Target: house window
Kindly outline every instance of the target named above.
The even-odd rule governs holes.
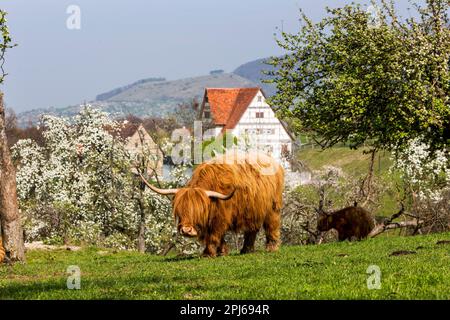
[[[210,117],[210,112],[209,111],[205,111],[204,113],[204,117],[205,119],[209,119]]]
[[[256,118],[264,118],[264,112],[256,112]]]
[[[258,96],[257,99],[258,102],[262,102],[262,96]]]

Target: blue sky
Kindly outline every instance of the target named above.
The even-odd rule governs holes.
[[[316,20],[324,16],[324,6],[338,6],[351,2],[342,0],[229,0],[225,1],[207,0],[47,0],[20,0],[8,1],[2,0],[1,8],[9,12],[8,18],[11,33],[18,46],[8,53],[5,67],[9,74],[0,90],[4,91],[6,104],[18,112],[39,107],[60,107],[92,100],[97,94],[143,78],[160,76],[172,79],[206,74],[213,69],[233,70],[241,64],[256,59],[282,53],[274,41],[274,34],[283,21],[285,31],[294,32],[298,27],[298,8],[302,8],[311,17]],[[81,30],[69,30],[66,26],[66,21],[69,16],[66,12],[68,5],[78,5],[81,10]],[[407,0],[401,1],[407,6]]]

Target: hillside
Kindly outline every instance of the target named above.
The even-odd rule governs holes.
[[[104,93],[97,95],[96,100],[98,101],[102,101],[106,100],[127,90],[135,86],[146,83],[151,82],[162,82],[167,80],[164,78],[148,78],[146,79],[142,79],[135,82],[131,84],[120,87]]]
[[[96,100],[89,103],[116,117],[132,114],[141,117],[151,116],[156,117],[163,117],[174,111],[178,104],[190,101],[195,98],[201,98],[205,87],[245,87],[260,86],[268,96],[273,95],[276,90],[273,85],[261,82],[269,77],[263,74],[262,70],[272,70],[273,68],[265,63],[265,59],[259,59],[244,64],[235,69],[232,73],[222,73],[222,70],[216,70],[207,75],[168,81],[164,78],[148,78],[139,80],[97,95]],[[19,125],[23,127],[31,124],[36,124],[42,114],[51,114],[59,116],[70,117],[76,115],[80,108],[79,104],[58,108],[54,107],[35,109],[17,114]]]
[[[297,158],[305,164],[310,170],[321,170],[325,166],[332,166],[341,168],[344,173],[355,177],[367,174],[370,162],[370,154],[363,154],[364,150],[368,151],[370,149],[363,149],[353,150],[348,147],[335,147],[323,150],[316,146],[313,150],[307,147],[301,150],[297,151]],[[375,159],[375,174],[380,175],[388,173],[389,170],[392,164],[392,160],[390,158],[390,154],[386,151],[381,151]]]
[[[230,256],[211,259],[191,257],[158,256],[133,252],[88,248],[79,251],[57,250],[52,252],[35,250],[27,252],[27,264],[0,265],[0,299],[389,299],[450,299],[449,239],[450,233],[410,237],[383,237],[357,242],[345,242],[303,246],[282,246],[278,253],[269,253],[259,250],[254,254],[240,255],[233,251]],[[79,266],[81,271],[81,290],[67,290],[67,267],[71,265]],[[381,269],[381,288],[377,290],[368,289],[368,267],[375,265]]]
[[[175,100],[182,101],[187,99],[191,99],[195,97],[202,97],[205,87],[247,87],[256,86],[253,82],[234,74],[228,73],[222,74],[218,74],[195,77],[169,81],[147,82],[135,85],[122,92],[107,99],[107,101],[111,101],[120,102],[124,101],[131,102],[144,102],[151,103],[168,100]]]
[[[151,116],[162,117],[174,111],[178,104],[190,101],[195,98],[202,98],[205,87],[250,87],[258,85],[253,82],[238,75],[231,73],[219,73],[210,75],[167,81],[163,78],[152,78],[140,80],[128,85],[98,95],[97,100],[89,103],[116,117],[132,114],[140,117]],[[79,113],[80,105],[57,108],[36,109],[18,114],[18,119],[19,125],[24,126],[30,123],[37,123],[41,114],[51,114],[61,116],[69,117]]]
[[[232,72],[233,73],[250,80],[260,86],[268,96],[274,95],[276,92],[276,87],[271,84],[263,83],[263,81],[272,78],[262,73],[265,71],[270,71],[274,70],[274,67],[265,63],[268,58],[263,58],[246,63],[240,66]]]

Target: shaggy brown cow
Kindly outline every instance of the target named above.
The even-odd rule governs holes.
[[[373,217],[369,212],[361,207],[354,206],[352,207],[348,207],[332,213],[327,213],[323,211],[319,212],[319,217],[317,225],[317,229],[320,231],[327,231],[331,229],[337,229],[339,241],[350,240],[356,239],[360,240],[367,237],[367,236],[375,226]]]
[[[266,250],[271,251],[278,250],[280,231],[280,213],[282,205],[282,193],[284,185],[284,169],[271,158],[260,153],[248,154],[230,152],[223,156],[219,156],[201,164],[196,168],[191,179],[185,188],[164,190],[156,188],[142,178],[149,188],[161,194],[173,194],[173,210],[174,216],[178,221],[178,230],[183,236],[196,237],[205,244],[204,256],[226,255],[228,251],[224,238],[227,231],[244,232],[244,243],[241,253],[253,252],[256,237],[259,230],[264,227],[266,238]]]

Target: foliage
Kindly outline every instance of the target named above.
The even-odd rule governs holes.
[[[164,257],[127,252],[90,248],[77,251],[58,250],[54,251],[28,251],[26,265],[18,264],[11,267],[0,266],[0,299],[234,299],[441,299],[450,300],[450,270],[448,266],[448,244],[436,244],[441,240],[449,239],[450,233],[410,237],[382,237],[360,242],[346,242],[304,246],[282,246],[278,253],[257,252],[253,254],[239,255],[234,252],[229,256],[212,259]],[[67,268],[72,264],[81,268],[81,290],[67,290]],[[366,287],[369,275],[366,271],[370,265],[378,265],[381,271],[381,290],[370,290]],[[407,250],[417,253],[403,256],[391,256],[392,251]]]
[[[406,148],[392,153],[381,154],[374,166],[369,200],[367,200],[367,178],[368,156],[357,151],[334,147],[326,150],[303,150],[298,153],[299,157],[312,174],[312,183],[286,191],[283,229],[295,230],[291,233],[287,233],[289,243],[295,243],[299,241],[304,244],[310,241],[308,233],[301,227],[307,225],[309,230],[315,231],[315,210],[319,203],[320,188],[324,188],[326,200],[324,204],[327,211],[334,210],[353,205],[354,201],[366,208],[375,216],[376,220],[380,222],[398,212],[403,202],[405,214],[401,219],[409,220],[416,217],[425,222],[419,232],[442,232],[450,229],[450,199],[449,168],[448,157],[445,151],[433,151],[418,139],[412,141]],[[401,230],[400,234],[409,234],[415,230],[411,228]],[[338,178],[330,181],[326,176]],[[341,172],[337,175],[328,174]],[[333,167],[339,168],[337,172]]]
[[[99,228],[101,235],[105,238],[117,232],[126,230],[131,233],[133,222],[133,203],[126,191],[130,186],[130,175],[127,169],[126,153],[120,142],[115,142],[116,138],[106,129],[113,131],[117,129],[117,125],[108,119],[106,114],[91,108],[85,108],[73,120],[73,125],[64,119],[52,116],[44,116],[41,123],[45,127],[43,134],[45,141],[45,146],[39,146],[31,140],[20,140],[13,148],[13,155],[18,164],[17,179],[19,196],[22,205],[26,207],[30,203],[35,203],[39,206],[48,206],[61,209],[54,212],[58,218],[64,220],[61,231],[57,236],[65,238],[69,236],[70,231],[84,231],[85,223],[89,222]],[[79,239],[94,239],[91,236]]]
[[[367,176],[367,158],[364,162],[357,156],[357,152],[343,148],[336,149],[332,148],[324,151],[325,155],[324,159],[320,158],[317,162],[308,161],[308,165],[312,165],[312,179],[308,184],[292,186],[284,191],[284,207],[282,213],[282,238],[284,244],[303,244],[314,243],[318,240],[317,225],[317,211],[320,205],[320,199],[323,203],[323,208],[327,213],[352,206],[356,203],[369,211],[378,223],[398,212],[401,200],[406,192],[398,188],[399,174],[397,170],[387,168],[380,172],[374,172],[370,183],[370,191]],[[336,156],[342,154],[346,157],[350,154],[356,157],[353,166],[364,165],[366,170],[362,169],[356,174],[352,169],[352,162],[348,163],[348,171],[336,165]],[[336,241],[336,233],[332,230],[324,234],[325,242]],[[389,231],[390,234],[410,234],[409,229],[400,229],[395,231]],[[331,159],[330,154],[337,155]],[[348,159],[345,160],[346,168]]]
[[[12,41],[7,24],[7,18],[6,20],[7,13],[3,10],[0,9],[0,84],[2,84],[6,75],[5,71],[4,70],[5,55],[7,50],[14,47],[15,45],[16,44],[12,44]]]
[[[447,0],[427,0],[425,7],[415,6],[419,17],[403,20],[396,15],[393,3],[383,0],[374,22],[370,11],[355,3],[338,9],[327,9],[328,16],[316,24],[302,13],[302,26],[297,34],[282,33],[281,39],[277,40],[278,45],[287,52],[284,56],[271,58],[270,64],[279,68],[269,72],[279,92],[268,101],[282,117],[291,119],[291,124],[296,132],[308,132],[324,147],[330,147],[339,142],[349,142],[354,149],[366,143],[376,148],[396,149],[406,146],[409,140],[420,137],[435,150],[442,150],[450,145],[450,107],[449,103],[450,83],[449,65],[450,57],[450,36],[448,12],[450,4]]]
[[[238,138],[230,132],[226,132],[216,137],[212,137],[211,139],[203,141],[202,148],[204,160],[206,160],[219,154],[223,154],[227,149],[231,149],[237,147],[239,143]]]
[[[425,221],[426,226],[425,231],[431,232],[442,232],[450,229],[450,161],[447,152],[441,151],[436,151],[432,153],[429,146],[423,143],[419,138],[410,142],[405,151],[395,153],[395,163],[393,168],[400,171],[403,186],[409,198],[409,206],[412,212],[421,219]]]
[[[418,138],[409,143],[408,147],[402,152],[395,153],[395,167],[401,171],[404,180],[419,198],[430,198],[435,200],[439,200],[441,194],[446,188],[450,188],[450,165],[448,155],[445,151],[439,151],[432,155],[430,151],[430,146],[423,143]]]
[[[188,130],[193,131],[193,126],[198,117],[198,113],[200,108],[200,103],[195,97],[192,101],[188,102],[184,102],[179,104],[172,114],[169,115],[169,117],[173,117],[177,123],[184,127],[190,129]]]
[[[27,240],[63,241],[128,249],[135,248],[139,226],[143,223],[146,229],[146,244],[150,252],[161,252],[169,242],[176,242],[170,203],[168,199],[147,190],[142,192],[142,183],[135,173],[137,155],[125,149],[125,140],[120,137],[121,123],[112,120],[105,113],[86,105],[72,121],[53,116],[44,116],[42,120],[44,143],[41,147],[30,139],[18,141],[12,150],[18,168],[17,175],[18,193],[21,207],[25,215],[25,223]],[[143,213],[140,209],[143,201]]]

